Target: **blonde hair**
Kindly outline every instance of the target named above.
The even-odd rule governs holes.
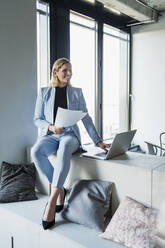
[[[66,58],[60,58],[56,60],[53,65],[52,70],[50,84],[51,87],[58,87],[60,82],[57,76],[56,78],[54,75],[54,70],[57,71],[65,64],[69,64],[71,65],[70,61]],[[69,81],[68,85],[71,86],[71,84]]]

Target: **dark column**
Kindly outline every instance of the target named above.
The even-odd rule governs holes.
[[[70,41],[69,14],[69,10],[67,5],[64,0],[63,2],[59,0],[50,1],[50,65],[51,69],[55,60],[61,57],[65,57],[69,59],[70,57]]]

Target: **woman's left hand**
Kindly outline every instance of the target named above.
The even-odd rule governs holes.
[[[96,144],[107,153],[108,152],[107,148],[111,147],[110,146],[109,144],[106,144],[101,141],[100,141]]]

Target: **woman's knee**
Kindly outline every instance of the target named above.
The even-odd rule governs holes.
[[[31,150],[31,156],[32,160],[34,160],[38,158],[41,154],[41,150],[39,146],[35,145],[34,145]]]

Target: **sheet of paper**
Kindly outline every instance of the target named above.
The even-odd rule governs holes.
[[[93,145],[89,146],[90,145],[84,145],[83,144],[82,149],[87,152],[86,154],[90,153],[88,154],[92,155],[96,155],[94,154],[105,152],[103,149],[97,146]],[[106,148],[108,152],[108,150],[111,148]]]
[[[65,109],[58,107],[57,113],[56,115],[55,126],[60,127],[66,127],[74,125],[80,120],[86,116],[84,115],[88,114],[81,111],[77,111]]]
[[[83,150],[88,152],[92,154],[97,154],[95,153],[103,152],[103,149],[99,148],[101,147],[96,146],[93,144],[91,145],[82,145]]]

